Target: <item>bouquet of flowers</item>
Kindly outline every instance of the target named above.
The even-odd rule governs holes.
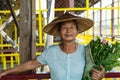
[[[120,57],[120,43],[116,42],[114,44],[110,44],[107,40],[103,39],[102,39],[99,37],[98,37],[94,39],[90,42],[90,46],[93,60],[94,60],[94,65],[95,63],[94,68],[95,68],[99,70],[100,70],[100,65],[104,66],[106,72],[111,70],[113,67],[120,66],[120,61],[118,60]],[[91,80],[93,79],[91,78],[90,77],[90,72],[89,75],[89,79],[87,77],[87,80]]]

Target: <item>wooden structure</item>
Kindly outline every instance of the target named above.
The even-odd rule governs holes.
[[[20,29],[19,27],[20,33],[20,53],[21,63],[23,63],[27,61],[33,59],[31,58],[35,58],[36,47],[35,42],[36,44],[36,37],[35,33],[36,27],[36,19],[35,15],[36,17],[35,8],[35,0],[20,0]]]
[[[7,75],[1,78],[1,80],[23,80],[36,79],[50,79],[50,73],[42,73],[40,74],[30,73],[28,74],[13,74]],[[109,72],[111,73],[107,73],[105,76],[105,78],[120,78],[120,73],[118,72]]]

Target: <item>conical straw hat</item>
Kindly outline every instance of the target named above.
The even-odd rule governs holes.
[[[94,23],[92,20],[85,18],[74,15],[70,13],[66,12],[66,13],[55,19],[44,27],[43,31],[48,34],[55,36],[59,36],[59,30],[58,32],[59,26],[58,24],[61,22],[73,20],[75,20],[77,24],[78,28],[78,33],[84,32],[85,31],[92,27]]]

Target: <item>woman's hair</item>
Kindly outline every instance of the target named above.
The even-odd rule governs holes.
[[[58,31],[60,32],[61,27],[64,22],[61,22],[57,24],[58,26]],[[77,31],[78,29],[78,25],[76,21],[77,20],[72,20],[75,24],[76,26]]]

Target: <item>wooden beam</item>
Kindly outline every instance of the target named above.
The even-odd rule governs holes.
[[[2,77],[1,80],[11,80],[9,79],[16,80],[22,80],[35,79],[50,79],[50,73],[45,73],[37,74],[33,73],[30,73],[26,74],[10,74]],[[105,78],[120,78],[120,72],[110,72],[105,74]]]
[[[32,54],[31,55],[33,60],[36,56],[35,52],[36,54],[36,9],[35,5],[36,7],[35,1],[37,0],[32,0],[32,13],[31,11],[32,15],[31,14],[32,18],[32,41],[31,52]]]
[[[36,40],[35,39],[35,29],[36,25],[32,23],[35,23],[35,12],[33,15],[34,9],[32,6],[33,3],[32,2],[36,1],[34,0],[20,0],[20,59],[21,57],[20,61],[21,59],[21,64],[32,59],[32,54],[36,54],[35,53],[36,50],[32,50],[37,48],[34,47],[36,47],[35,44]]]

